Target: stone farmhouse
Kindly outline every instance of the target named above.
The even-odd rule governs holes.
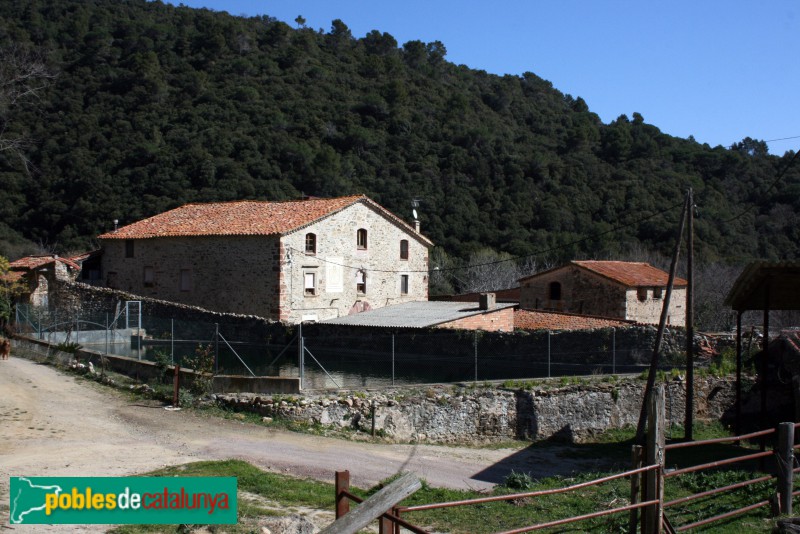
[[[428,300],[428,255],[432,242],[420,233],[417,220],[414,228],[364,195],[338,198],[280,202],[244,201],[185,205],[99,236],[103,252],[102,264],[105,286],[145,296],[198,306],[215,311],[254,315],[290,323],[330,319],[361,311],[412,301]]]
[[[47,307],[49,303],[49,288],[58,281],[74,281],[80,272],[80,265],[71,259],[53,255],[25,256],[9,263],[9,269],[0,281],[9,284],[16,284],[21,286],[21,295],[17,298],[18,302],[28,304],[37,307]]]
[[[520,307],[529,310],[545,310],[615,318],[641,323],[658,324],[669,274],[646,263],[615,261],[573,261],[565,265],[520,279]],[[668,315],[668,324],[683,325],[685,320],[687,281],[676,277],[674,282]]]

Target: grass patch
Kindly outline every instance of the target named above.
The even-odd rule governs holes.
[[[585,488],[570,493],[403,514],[407,520],[428,529],[444,532],[477,534],[490,533],[622,506],[628,502],[630,490],[629,481],[621,479],[598,486]],[[299,507],[330,511],[334,509],[334,484],[266,472],[239,460],[200,462],[153,471],[146,476],[237,476],[239,491],[257,495],[276,504],[281,511]],[[774,487],[766,482],[752,487],[667,510],[667,515],[675,526],[685,524],[768,498]],[[721,470],[713,472],[687,475],[666,481],[665,496],[668,500],[754,477],[753,473],[742,470]],[[503,495],[569,486],[604,476],[610,473],[586,473],[572,477],[550,477],[536,480],[524,473],[516,472],[507,477],[506,485],[497,486],[490,495]],[[708,527],[703,532],[722,533],[734,530],[746,533],[768,532],[775,523],[768,515],[768,509],[764,508]],[[423,488],[400,504],[408,506],[477,498],[488,495],[480,492],[433,488],[423,482]],[[209,532],[252,532],[257,517],[281,513],[275,509],[239,499],[239,525],[208,526]],[[571,527],[562,527],[558,532],[627,532],[628,518],[627,512],[578,523]],[[190,531],[182,526],[165,526],[129,525],[113,529],[116,534],[132,534],[148,532],[180,533]],[[391,481],[393,477],[369,489],[350,488],[352,492],[363,497],[369,496]]]

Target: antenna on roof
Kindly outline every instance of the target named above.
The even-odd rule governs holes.
[[[420,224],[418,214],[416,208],[420,206],[421,199],[417,198],[412,198],[411,202],[412,208],[412,212],[415,230],[418,234],[420,231]]]

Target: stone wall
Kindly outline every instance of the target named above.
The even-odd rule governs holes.
[[[575,265],[568,265],[563,267],[521,280],[520,304],[523,309],[547,309],[565,312],[633,320],[641,323],[658,324],[666,288],[641,288],[641,296],[638,288],[627,289],[619,283],[613,282]],[[673,293],[671,297],[668,324],[681,325],[685,322],[686,288],[673,288]],[[550,283],[561,283],[561,300],[550,300]]]
[[[414,232],[388,219],[368,204],[356,203],[348,208],[283,237],[282,242],[286,250],[286,260],[280,265],[284,287],[282,291],[285,297],[281,318],[293,324],[303,320],[325,320],[347,315],[354,306],[367,304],[373,309],[406,302],[428,300],[428,247]],[[305,240],[308,233],[316,235],[316,253],[305,254]],[[357,291],[357,271],[362,269],[366,272],[366,292]],[[360,250],[357,245],[357,232],[360,228],[367,231],[367,247]],[[316,287],[312,295],[304,292],[305,275],[313,275]],[[408,240],[408,259],[400,259],[400,240]],[[408,293],[401,292],[401,278],[404,274],[408,279]]]
[[[666,295],[666,287],[662,288],[646,287],[648,288],[631,289],[627,291],[626,298],[627,318],[645,323],[658,324],[663,306],[663,299]],[[670,300],[667,324],[674,325],[684,325],[686,320],[686,287],[674,287]]]
[[[460,388],[441,386],[415,390],[391,390],[380,392],[358,392],[347,395],[327,395],[304,397],[267,397],[251,395],[219,396],[217,401],[238,411],[251,411],[266,417],[280,417],[292,420],[341,428],[348,427],[367,432],[371,430],[371,412],[374,403],[376,432],[394,442],[416,441],[438,443],[493,442],[514,439],[560,439],[579,442],[609,430],[633,426],[638,422],[645,381],[636,380],[561,387],[544,385],[531,390],[512,390],[497,388]],[[732,380],[710,378],[697,380],[695,394],[696,420],[712,420],[729,419],[735,400],[735,384]],[[685,384],[681,382],[666,383],[667,416],[672,424],[682,424],[684,415]]]
[[[272,236],[202,236],[198,237],[170,237],[132,240],[104,239],[103,268],[106,286],[143,296],[207,308],[219,312],[257,315],[278,320],[273,313],[277,308],[279,266],[282,259],[279,248],[279,238]],[[126,257],[126,241],[132,241],[132,257]]]
[[[143,327],[151,337],[168,337],[174,327],[176,337],[207,339],[213,332],[216,323],[227,339],[257,343],[287,344],[295,334],[294,327],[255,316],[215,312],[197,307],[154,299],[106,288],[100,288],[80,283],[58,282],[51,290],[51,310],[57,310],[61,322],[69,315],[79,315],[84,318],[94,318],[97,322],[104,323],[107,314],[112,321],[117,312],[124,309],[125,301],[141,301]]]

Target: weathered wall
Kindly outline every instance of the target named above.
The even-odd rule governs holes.
[[[437,325],[437,328],[473,330],[481,330],[487,332],[513,332],[514,328],[514,308],[507,308],[499,310],[492,310],[476,315]]]
[[[611,429],[628,427],[637,424],[645,382],[638,381],[603,383],[562,387],[544,386],[530,391],[487,388],[474,390],[440,387],[416,391],[404,390],[358,393],[347,396],[291,397],[268,398],[251,395],[219,396],[218,401],[237,410],[250,411],[271,417],[280,417],[312,424],[357,428],[368,432],[371,428],[371,405],[375,404],[375,431],[393,441],[419,441],[445,443],[557,438],[579,442]],[[735,399],[735,384],[730,380],[709,378],[697,380],[695,391],[697,420],[719,420],[732,409]],[[667,386],[667,414],[673,424],[682,424],[684,415],[685,383],[671,381]]]
[[[637,288],[628,289],[621,285],[574,265],[568,265],[521,281],[521,290],[520,301],[522,309],[547,309],[573,313],[611,317],[636,321],[642,323],[657,324],[660,319],[661,309],[666,292],[666,288],[647,287],[642,289],[641,294]],[[682,325],[685,321],[686,288],[674,288],[670,303],[668,325]],[[550,300],[549,289],[552,282],[561,283],[561,300]]]
[[[663,299],[666,295],[666,288],[647,287],[647,288],[634,289],[628,290],[626,296],[627,318],[635,320],[639,322],[655,324],[659,323],[663,303]],[[670,300],[667,324],[674,325],[685,325],[686,288],[674,288]],[[658,296],[658,289],[661,289],[661,296]]]
[[[347,315],[357,302],[368,303],[372,309],[405,302],[427,300],[428,292],[428,247],[411,231],[391,221],[366,204],[358,203],[282,238],[286,253],[286,260],[281,265],[284,286],[283,292],[286,297],[280,318],[294,324],[302,320],[324,320]],[[316,294],[306,295],[304,291],[304,277],[306,273],[314,274],[316,281]],[[305,239],[308,232],[316,235],[317,249],[314,255],[305,254]],[[356,274],[359,269],[366,270],[366,293],[357,292]],[[367,248],[362,250],[357,247],[357,229],[367,229]],[[409,242],[408,259],[400,259],[400,241],[404,239]],[[401,294],[401,274],[409,277],[408,294]]]
[[[59,282],[50,290],[51,308],[57,309],[61,321],[66,320],[65,315],[79,315],[83,318],[91,318],[103,324],[107,315],[113,320],[116,310],[122,310],[126,301],[140,301],[142,305],[143,326],[149,335],[157,337],[169,337],[172,326],[171,321],[176,321],[175,331],[176,337],[208,339],[216,323],[220,325],[220,329],[227,338],[238,341],[281,343],[287,343],[294,335],[294,327],[255,316],[215,312],[197,307],[138,296],[121,291],[90,286],[81,283]]]
[[[269,236],[205,236],[201,237],[171,237],[133,240],[133,257],[126,257],[126,240],[104,240],[103,267],[106,285],[111,288],[130,292],[138,295],[197,306],[221,312],[257,315],[277,320],[278,277],[281,258],[278,238]],[[152,281],[145,282],[145,269],[152,270]]]
[[[547,309],[566,312],[611,317],[625,318],[625,288],[615,283],[611,283],[589,273],[573,264],[562,267],[522,281],[520,301],[522,309]],[[561,283],[561,300],[551,300],[549,291],[552,282]]]

